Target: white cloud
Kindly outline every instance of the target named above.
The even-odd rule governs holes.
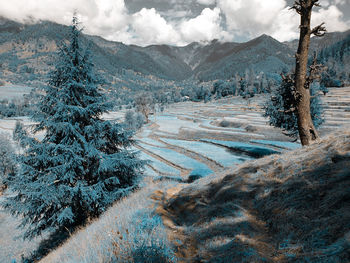
[[[227,25],[229,30],[239,35],[245,35],[243,36],[253,37],[264,33],[271,28],[271,26],[275,21],[275,19],[279,14],[286,6],[286,0],[271,0],[267,1],[255,0],[218,0],[218,5],[226,16]]]
[[[318,10],[312,14],[312,22],[313,26],[315,26],[323,22],[325,22],[326,27],[328,31],[332,32],[333,31],[344,31],[350,28],[350,20],[346,21],[342,21],[343,13],[334,5],[332,5],[327,8]]]
[[[286,0],[171,0],[166,3],[162,0],[139,0],[136,7],[141,7],[147,3],[148,7],[153,5],[160,8],[140,8],[138,12],[133,14],[127,9],[126,0],[4,0],[0,0],[0,15],[12,19],[23,22],[29,17],[39,20],[48,20],[68,25],[71,21],[73,12],[77,10],[85,29],[85,33],[99,35],[110,40],[120,41],[129,44],[147,45],[152,44],[164,44],[183,45],[195,41],[209,41],[213,39],[219,39],[224,41],[241,40],[247,40],[265,33],[271,35],[281,41],[293,39],[298,37],[299,16],[292,10],[288,9]],[[325,21],[328,32],[343,31],[350,28],[350,19],[344,17],[343,12],[348,15],[350,11],[349,4],[350,0],[321,0],[322,8],[315,8],[312,17],[313,26]],[[213,5],[213,7],[202,9],[204,5]],[[163,7],[169,5],[169,9]]]
[[[299,16],[294,10],[290,10],[290,7],[286,7],[280,11],[276,17],[275,21],[268,30],[266,34],[269,34],[280,41],[286,41],[298,38],[299,34],[298,28],[300,20]]]
[[[133,15],[132,16],[132,27],[134,34],[136,42],[143,45],[164,43],[173,44],[178,44],[180,41],[180,37],[178,33],[173,27],[173,26],[168,23],[154,8],[150,9],[143,8],[143,9]]]
[[[350,1],[348,0],[335,0],[335,2],[334,0],[335,4],[340,5],[350,4]]]
[[[26,21],[30,16],[36,20],[48,20],[67,25],[71,23],[73,12],[77,11],[87,33],[101,35],[108,38],[109,35],[114,31],[122,30],[127,24],[128,17],[125,5],[124,0],[72,0],[68,1],[46,0],[37,0],[33,1],[29,0],[11,0],[13,1],[0,0],[0,16],[8,17],[17,21],[22,22]]]
[[[102,25],[101,28],[110,23],[123,23],[126,10],[124,0],[72,0],[68,1],[46,0],[13,0],[11,1],[1,0],[0,9],[0,15],[19,21],[24,22],[29,16],[39,20],[49,20],[65,24],[71,23],[72,15],[76,9],[78,13],[89,22]]]
[[[300,20],[299,15],[295,11],[291,10],[287,7],[288,8],[283,9],[276,18],[276,23],[274,23],[269,32],[272,36],[281,41],[285,41],[298,38],[299,34],[299,28],[298,30]],[[340,31],[344,31],[350,28],[350,21],[342,21],[343,13],[334,5],[323,5],[323,8],[315,8],[312,14],[311,21],[311,26],[314,27],[324,22],[328,32]]]
[[[180,27],[181,34],[186,42],[201,41],[209,41],[213,39],[222,39],[226,36],[224,31],[221,26],[221,15],[220,17],[221,10],[217,7],[213,9],[205,8],[200,15],[192,19],[183,22]]]
[[[198,3],[204,5],[211,5],[215,4],[216,0],[197,0]]]
[[[297,38],[299,34],[299,15],[294,11],[289,9],[285,0],[271,0],[267,1],[255,0],[218,0],[218,5],[223,11],[226,17],[228,29],[233,33],[240,36],[244,36],[250,38],[256,37],[264,33],[268,34],[281,41],[285,41]],[[323,8],[314,8],[312,16],[312,25],[317,25],[322,22],[326,22],[327,31],[343,31],[350,28],[350,20],[344,21],[342,12],[334,5],[330,5],[330,1],[322,0]],[[340,3],[349,0],[334,0]]]

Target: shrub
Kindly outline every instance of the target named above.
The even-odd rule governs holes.
[[[0,192],[6,189],[6,177],[14,174],[16,169],[16,161],[15,152],[14,148],[11,143],[11,140],[8,135],[4,133],[0,133]]]
[[[294,100],[295,100],[295,88],[292,83],[288,82],[288,80],[284,79],[281,84],[272,92],[270,100],[267,100],[264,105],[264,117],[269,117],[269,124],[275,127],[280,128],[284,131],[286,135],[296,138],[298,135],[298,131],[297,118]],[[311,116],[316,129],[318,127],[324,122],[323,109],[320,97],[320,91],[322,90],[320,85],[316,83],[313,83],[310,88],[310,96],[311,94],[310,106]]]
[[[125,114],[124,121],[125,126],[126,124],[127,129],[136,131],[140,129],[142,129],[141,128],[145,122],[145,118],[142,113],[138,112],[135,112],[131,110],[128,110]]]

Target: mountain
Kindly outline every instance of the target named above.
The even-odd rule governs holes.
[[[195,42],[183,47],[164,45],[154,45],[143,47],[106,40],[100,37],[82,34],[82,45],[89,46],[92,51],[94,64],[98,70],[112,86],[123,87],[130,89],[137,89],[154,86],[176,86],[175,83],[186,81],[196,82],[201,81],[209,82],[219,79],[229,79],[238,74],[243,77],[246,72],[272,74],[278,74],[282,71],[290,71],[294,64],[294,57],[295,41],[282,43],[269,36],[265,35],[244,43],[229,42],[225,43],[214,40],[206,44]],[[46,21],[35,23],[22,24],[0,17],[0,77],[2,83],[38,85],[46,82],[47,74],[52,67],[56,50],[69,33],[69,27],[55,23]],[[312,45],[315,49],[333,44],[340,39],[344,39],[349,32],[341,33],[330,33],[323,40],[312,38]]]
[[[318,53],[318,61],[326,67],[326,74],[323,75],[323,80],[327,86],[339,86],[343,85],[346,86],[350,85],[350,33],[340,41],[322,49]]]
[[[166,45],[155,45],[144,47],[132,45],[125,45],[119,42],[108,41],[98,36],[83,35],[83,45],[90,45],[94,58],[94,62],[98,69],[107,76],[107,79],[111,79],[125,70],[130,70],[138,74],[146,76],[150,75],[160,79],[180,81],[190,79],[213,80],[219,78],[228,78],[237,73],[243,74],[247,68],[258,72],[267,70],[266,65],[269,64],[268,71],[278,72],[283,68],[292,66],[291,53],[287,46],[267,36],[262,36],[246,43],[222,43],[215,40],[206,45],[199,43],[192,43],[183,47],[178,47]],[[53,54],[69,32],[69,27],[46,21],[33,24],[22,24],[0,17],[0,50],[1,66],[3,71],[2,78],[9,82],[20,82],[24,83],[28,81],[39,80],[43,81],[45,75],[51,67],[54,58]],[[38,80],[37,75],[42,76]]]
[[[202,80],[225,79],[233,77],[236,73],[243,75],[247,69],[252,70],[257,73],[261,72],[268,73],[279,73],[284,70],[288,70],[294,65],[293,53],[287,46],[279,42],[271,37],[266,35],[264,35],[245,43],[224,43],[214,42],[210,45],[205,47],[208,51],[208,55],[203,62],[198,65],[194,70],[195,76]]]
[[[318,37],[314,36],[311,38],[310,45],[310,50],[312,54],[313,52],[314,51],[319,51],[336,43],[341,41],[346,38],[350,34],[350,30],[348,30],[344,32],[335,32],[327,33],[322,37]],[[298,39],[295,39],[295,40],[283,42],[286,45],[292,50],[296,53],[298,46]]]
[[[53,54],[61,43],[69,33],[69,27],[50,22],[45,21],[36,24],[28,25],[22,25],[17,23],[7,22],[0,23],[0,56],[3,69],[9,73],[4,75],[10,77],[11,73],[24,73],[20,70],[26,65],[25,72],[28,66],[30,68],[29,72],[41,75],[45,75],[52,64],[54,56]],[[85,46],[89,45],[94,57],[94,62],[98,69],[107,75],[112,76],[117,74],[118,70],[124,69],[131,69],[134,71],[139,72],[145,75],[153,74],[163,78],[173,78],[171,74],[159,65],[147,54],[120,43],[114,42],[105,44],[107,41],[99,37],[83,35],[82,41]],[[20,77],[20,81],[25,80],[25,78]]]

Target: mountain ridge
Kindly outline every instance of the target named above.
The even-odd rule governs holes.
[[[130,70],[136,77],[141,74],[145,78],[156,78],[168,81],[196,81],[203,82],[214,81],[218,79],[230,79],[238,73],[241,77],[248,71],[258,73],[263,72],[267,74],[278,74],[282,71],[290,71],[294,65],[294,53],[295,41],[282,43],[270,36],[264,34],[247,42],[240,43],[234,42],[221,42],[217,40],[213,40],[207,43],[194,42],[184,46],[160,45],[139,46],[135,45],[127,45],[120,42],[110,41],[98,36],[82,34],[82,43],[91,48],[95,65],[99,72],[103,73],[107,80],[112,80],[123,71]],[[54,54],[60,44],[69,33],[69,27],[45,20],[38,23],[23,24],[0,17],[0,65],[3,72],[0,76],[3,80],[12,83],[27,83],[31,79],[43,82],[44,76],[52,66]],[[343,33],[332,33],[323,44],[332,43],[337,39],[343,39],[345,34],[350,34],[350,31]],[[32,75],[26,75],[28,70]]]

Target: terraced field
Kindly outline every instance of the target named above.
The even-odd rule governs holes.
[[[298,142],[292,142],[290,138],[283,135],[280,130],[269,126],[266,119],[262,115],[262,102],[265,98],[258,96],[247,101],[240,98],[232,97],[209,103],[201,103],[185,102],[172,105],[163,113],[151,118],[152,122],[144,127],[142,131],[137,135],[139,149],[150,154],[156,159],[180,170],[181,176],[185,178],[192,173],[196,173],[196,166],[200,166],[198,162],[204,164],[216,173],[241,163],[248,159],[261,157],[268,154],[276,153],[301,147]],[[349,130],[350,124],[350,88],[331,88],[329,93],[323,99],[326,121],[320,130],[322,136],[335,129],[342,127]],[[164,170],[156,169],[160,165],[150,162],[150,166],[157,174],[164,174]],[[189,161],[188,157],[197,165],[190,166],[183,165]],[[169,150],[173,151],[167,154],[163,152]],[[176,157],[172,157],[171,153],[176,153]],[[205,171],[206,175],[211,173]]]
[[[269,126],[266,119],[262,115],[261,104],[265,97],[257,96],[249,100],[233,97],[207,103],[201,103],[185,102],[172,105],[162,113],[151,116],[151,122],[143,127],[136,136],[137,143],[134,148],[141,151],[140,158],[150,161],[144,173],[159,180],[163,178],[186,182],[190,182],[198,177],[209,176],[214,173],[220,173],[247,160],[261,157],[267,154],[277,153],[300,147],[298,142],[293,142],[278,129]],[[323,100],[325,111],[326,122],[320,130],[322,136],[333,130],[339,128],[350,129],[350,88],[333,88]],[[26,254],[31,250],[30,243],[26,244],[25,249],[20,249],[22,240],[17,240],[9,233],[13,233],[17,221],[0,210],[0,234],[1,240],[6,240],[7,246],[0,246],[0,259],[6,258],[2,262],[11,262],[10,255],[16,254],[15,258],[19,259],[21,253]],[[0,120],[0,132],[12,133],[16,119]],[[123,119],[124,112],[113,112],[105,116],[106,119]],[[21,118],[28,124],[29,120],[25,118]],[[35,242],[31,245],[36,246]]]

